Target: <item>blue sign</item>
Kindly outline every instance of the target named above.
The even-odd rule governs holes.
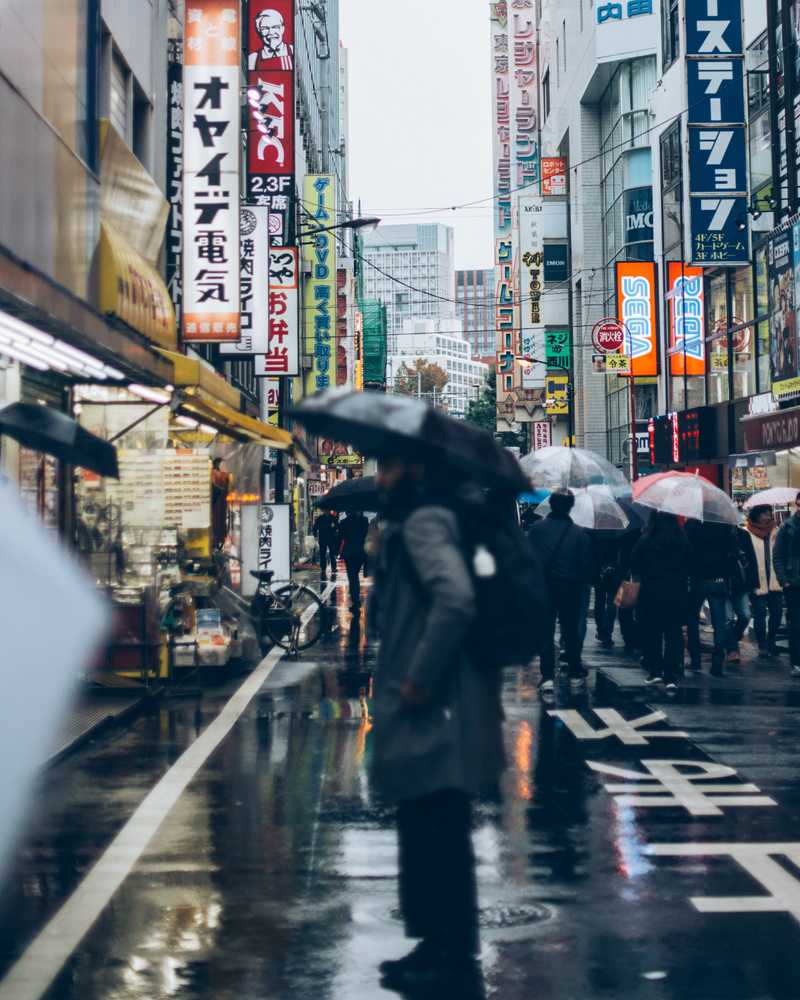
[[[686,3],[686,55],[708,57],[739,55],[743,55],[742,5],[741,0],[694,0]]]
[[[743,78],[743,62],[742,58],[719,59],[687,59],[688,101],[688,121],[689,125],[703,123],[740,124],[745,123],[745,108]]]
[[[625,0],[625,2],[612,2],[598,3],[596,10],[596,20],[598,25],[608,22],[617,22],[623,20],[624,15],[630,18],[643,15],[653,14],[653,0]]]
[[[543,248],[544,254],[544,282],[565,282],[568,277],[568,256],[566,244],[545,244]]]
[[[692,264],[708,267],[723,265],[746,264],[750,261],[747,227],[747,215],[748,201],[747,196],[720,197],[709,195],[692,195],[690,200],[691,242],[690,250]]]
[[[647,186],[624,191],[625,244],[653,241],[653,205],[652,186]]]
[[[724,127],[689,127],[690,192],[695,193],[747,192],[746,153],[745,128],[740,126]]]

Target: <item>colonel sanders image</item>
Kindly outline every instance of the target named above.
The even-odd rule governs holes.
[[[255,17],[254,24],[257,32],[264,45],[259,51],[249,53],[248,66],[250,71],[273,69],[293,70],[293,46],[285,43],[285,20],[279,11],[272,9],[268,9],[263,11]]]

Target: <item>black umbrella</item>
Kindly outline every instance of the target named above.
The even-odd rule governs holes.
[[[112,445],[81,427],[79,423],[65,414],[44,405],[24,403],[14,403],[0,410],[0,433],[14,439],[26,447],[49,454],[68,463],[94,471],[101,475],[115,478],[119,477],[116,449]]]
[[[310,434],[351,444],[363,454],[378,457],[401,457],[432,461],[445,471],[449,470],[490,487],[523,492],[530,486],[514,456],[496,442],[491,434],[466,421],[454,419],[412,397],[371,392],[355,392],[342,388],[326,390],[304,401],[290,413]]]
[[[323,509],[343,512],[354,511],[364,511],[377,512],[380,508],[380,504],[377,486],[374,475],[346,480],[332,488],[329,492],[317,500],[315,506]]]

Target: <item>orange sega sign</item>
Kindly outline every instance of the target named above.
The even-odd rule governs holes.
[[[706,370],[706,355],[703,268],[686,265],[676,260],[668,263],[669,338],[670,350],[670,371],[672,376],[693,375],[704,375]]]

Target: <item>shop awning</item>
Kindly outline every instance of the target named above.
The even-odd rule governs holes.
[[[241,404],[240,393],[223,378],[211,370],[199,360],[174,352],[160,351],[173,365],[173,385],[184,393],[184,398],[180,408],[181,412],[212,426],[224,433],[241,440],[256,441],[272,448],[287,450],[292,446],[292,437],[288,431],[275,427],[240,412],[238,408]]]

